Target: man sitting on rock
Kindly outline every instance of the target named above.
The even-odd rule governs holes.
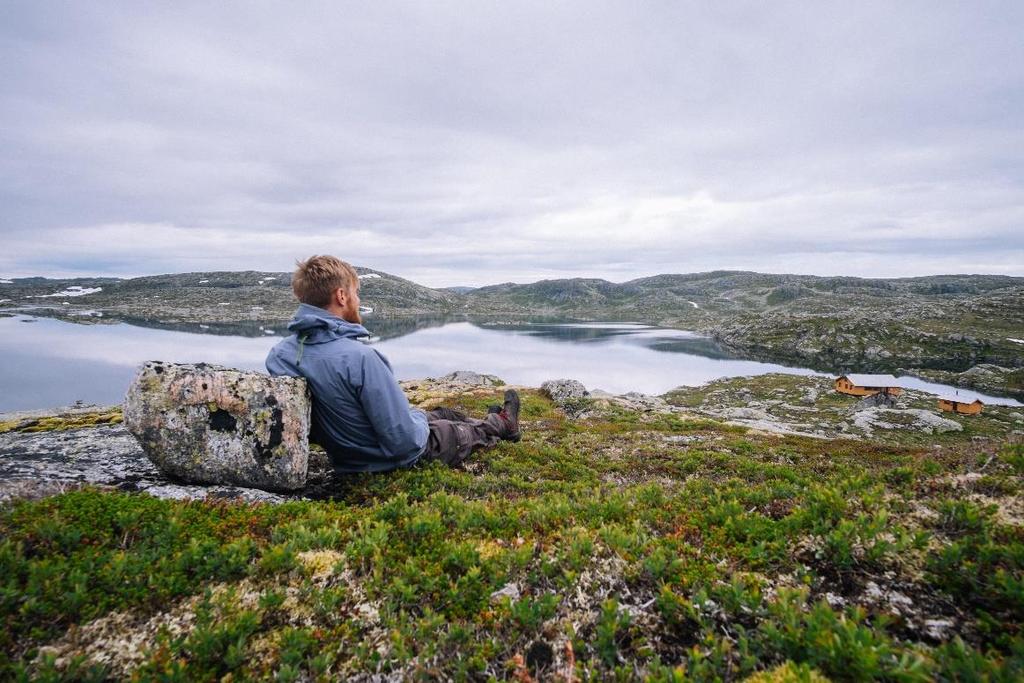
[[[265,366],[272,376],[286,375],[306,378],[312,394],[311,440],[325,447],[337,472],[380,472],[409,466],[419,461],[439,460],[453,467],[478,449],[492,447],[501,439],[519,441],[518,419],[520,400],[514,389],[505,392],[503,406],[492,406],[485,420],[472,419],[452,409],[440,408],[427,412],[411,407],[384,355],[359,340],[370,335],[361,324],[358,274],[349,264],[331,256],[314,256],[299,264],[292,280],[293,291],[301,303],[288,329],[294,333],[271,349]]]

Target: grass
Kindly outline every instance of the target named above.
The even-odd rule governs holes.
[[[1019,680],[1024,674],[1024,534],[1019,517],[1024,457],[1022,445],[1005,446],[997,457],[967,445],[942,449],[758,435],[715,423],[613,411],[581,422],[568,420],[533,392],[524,397],[525,439],[474,456],[463,471],[431,465],[385,475],[354,477],[338,486],[334,499],[266,505],[185,502],[85,489],[0,509],[0,678],[75,679],[134,676],[141,680],[329,680],[376,673],[417,679],[738,680],[756,674],[756,680]],[[479,412],[496,394],[463,397],[448,404]]]

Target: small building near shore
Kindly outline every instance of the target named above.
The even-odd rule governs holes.
[[[838,392],[855,396],[868,396],[881,393],[891,396],[899,396],[903,390],[899,387],[897,378],[892,375],[849,374],[838,377],[834,381],[835,388]]]
[[[982,413],[984,404],[980,399],[968,400],[967,398],[956,395],[945,395],[938,398],[938,406],[940,410],[953,413],[970,415]]]

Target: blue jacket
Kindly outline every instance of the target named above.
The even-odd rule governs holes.
[[[422,411],[412,408],[394,376],[390,364],[382,354],[357,339],[370,335],[363,326],[347,322],[318,307],[301,304],[287,328],[295,334],[284,339],[272,348],[266,360],[267,371],[274,376],[286,375],[306,378],[312,394],[312,419],[311,438],[328,452],[336,470],[344,472],[385,471],[407,466],[415,462],[425,450],[428,434],[426,415]]]

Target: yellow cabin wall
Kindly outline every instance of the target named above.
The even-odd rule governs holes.
[[[969,415],[982,413],[983,405],[976,403],[961,403],[942,400],[938,400],[939,408],[943,411]]]
[[[842,378],[834,380],[834,387],[838,392],[855,396],[866,396],[878,393],[886,393],[893,396],[899,396],[902,392],[902,388],[896,387],[874,388],[869,388],[857,386]]]

